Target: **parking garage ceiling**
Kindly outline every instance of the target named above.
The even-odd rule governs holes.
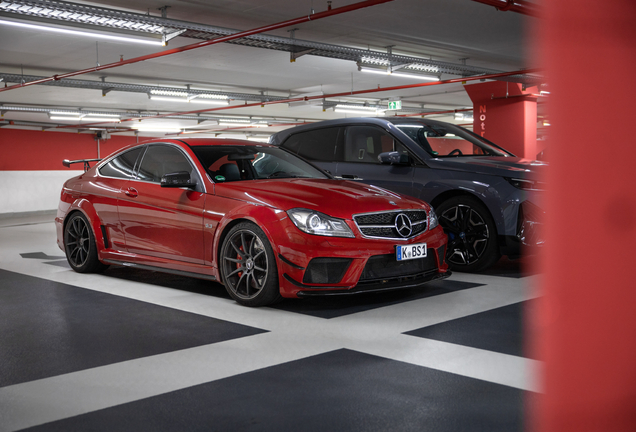
[[[124,118],[149,118],[143,123],[167,125],[208,136],[227,133],[265,136],[290,125],[359,114],[338,112],[336,105],[374,109],[386,116],[448,111],[443,120],[454,120],[454,111],[473,106],[461,82],[350,95],[361,90],[410,85],[436,79],[447,80],[528,69],[537,66],[526,37],[538,19],[520,13],[500,11],[491,6],[468,0],[396,0],[365,8],[154,59],[21,88],[0,92],[1,127],[54,128],[61,125],[77,125],[77,121],[55,120],[52,111],[86,115],[112,113]],[[244,31],[357,3],[353,1],[282,0],[200,1],[131,1],[71,2],[43,0],[0,0],[0,77],[7,87],[156,53]],[[166,46],[97,39],[91,36],[54,33],[34,27],[16,27],[14,23],[96,32],[154,41],[168,40]],[[535,86],[543,81],[538,72],[496,78]],[[93,126],[127,134],[127,122],[109,124]],[[229,119],[250,119],[249,127],[229,127],[222,122]],[[386,111],[388,100],[402,100],[401,111]],[[215,102],[216,111],[185,115],[177,114],[212,107]],[[278,102],[306,97],[308,101]],[[178,115],[151,118],[172,113]]]

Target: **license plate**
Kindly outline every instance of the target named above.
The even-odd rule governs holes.
[[[404,245],[400,245],[396,246],[396,256],[398,261],[423,258],[427,256],[427,243],[420,243],[418,244]]]

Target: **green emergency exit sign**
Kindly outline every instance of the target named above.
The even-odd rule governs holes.
[[[389,101],[388,104],[388,109],[391,110],[400,110],[402,107],[402,103],[399,99],[398,101]]]

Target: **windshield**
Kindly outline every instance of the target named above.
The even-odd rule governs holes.
[[[512,154],[501,148],[487,141],[467,130],[454,125],[437,122],[427,124],[413,120],[412,122],[398,123],[394,125],[430,154],[435,157],[489,156],[513,156]]]
[[[219,183],[232,181],[279,178],[329,178],[327,174],[299,158],[280,148],[256,145],[252,146],[220,145],[222,146],[210,146],[192,147],[193,151],[214,181]]]

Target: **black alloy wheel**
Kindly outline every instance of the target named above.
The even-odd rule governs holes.
[[[468,196],[459,196],[443,202],[436,210],[440,223],[448,237],[446,261],[453,270],[470,272],[481,271],[492,265],[500,258],[500,254],[497,242],[497,233],[494,220],[484,205],[475,198]]]
[[[76,212],[71,215],[64,228],[64,242],[67,261],[74,271],[81,273],[87,273],[103,271],[107,266],[99,261],[94,236],[88,221],[86,217],[80,212]]]
[[[225,237],[221,249],[219,260],[222,279],[227,291],[234,300],[243,305],[255,307],[268,305],[277,301],[281,298],[279,289],[277,268],[273,251],[265,234],[258,226],[249,222],[242,222],[232,228]]]

